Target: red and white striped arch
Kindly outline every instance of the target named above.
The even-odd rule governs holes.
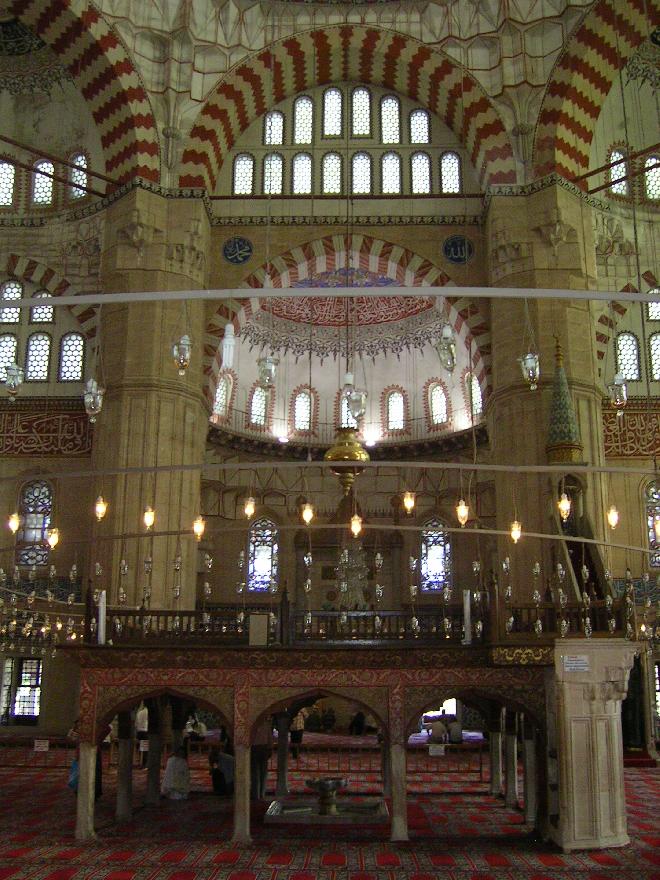
[[[121,40],[91,2],[80,3],[73,0],[11,0],[9,7],[12,14],[41,38],[55,53],[71,74],[89,106],[98,129],[105,156],[105,173],[122,183],[137,176],[156,183],[160,181],[160,150],[156,123],[147,94]]]
[[[216,189],[220,166],[244,130],[273,105],[288,97],[320,84],[348,81],[369,83],[392,89],[417,101],[444,120],[464,145],[483,183],[514,183],[516,179],[512,148],[503,123],[487,96],[473,77],[447,56],[409,37],[391,31],[356,25],[341,25],[289,37],[250,57],[225,76],[208,99],[200,113],[183,153],[179,185]]]
[[[327,236],[294,248],[273,258],[245,279],[244,287],[262,290],[267,271],[273,288],[286,289],[298,282],[322,273],[350,266],[390,278],[402,285],[424,288],[452,287],[451,280],[440,268],[411,251],[396,244],[364,235],[352,234],[348,243],[345,235]],[[449,296],[443,292],[448,311],[448,320],[472,356],[472,368],[485,394],[490,381],[491,363],[490,328],[484,318],[479,302],[460,296]],[[237,334],[242,324],[252,315],[253,304],[250,297],[225,301],[216,311],[206,329],[204,357],[204,368],[207,378],[205,391],[209,400],[213,401],[222,355],[221,346],[225,325],[231,321]]]
[[[624,317],[626,313],[634,303],[618,300],[612,302],[612,312],[603,312],[597,320],[596,335],[596,352],[599,365],[603,364],[606,358],[607,348],[612,338],[616,333],[617,322]],[[642,272],[642,278],[648,286],[648,291],[659,286],[656,276],[650,271]],[[621,293],[638,293],[638,289],[632,283],[628,283],[621,289]],[[610,377],[604,376],[605,381],[610,381]],[[609,363],[614,364],[614,359]],[[614,358],[613,353],[609,356]]]
[[[569,179],[588,170],[591,144],[596,124],[604,103],[621,69],[638,46],[660,23],[660,6],[657,0],[600,0],[587,14],[558,60],[546,89],[537,127],[534,154],[534,166],[536,177],[556,171]],[[581,182],[585,189],[589,182]]]

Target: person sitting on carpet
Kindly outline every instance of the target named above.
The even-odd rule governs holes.
[[[161,793],[163,796],[173,800],[178,800],[187,799],[190,792],[190,772],[186,757],[186,751],[185,747],[180,747],[170,757],[167,762],[161,786]]]
[[[234,757],[224,751],[221,743],[219,746],[214,746],[209,753],[209,765],[214,795],[215,794],[222,796],[232,795],[234,788]]]
[[[431,724],[429,741],[433,743],[447,743],[448,733],[447,728],[445,724],[442,720],[438,719]]]
[[[358,711],[353,717],[349,726],[349,734],[361,736],[365,731],[366,719],[365,715],[362,711]]]
[[[448,735],[450,743],[459,744],[463,742],[462,724],[455,718],[448,724]]]
[[[309,711],[304,706],[296,715],[291,722],[290,729],[291,754],[293,758],[297,759],[299,754],[300,746],[302,742],[305,728],[305,722]]]
[[[196,714],[191,713],[185,725],[184,734],[190,741],[203,741],[207,734],[207,727],[203,722],[199,720]]]

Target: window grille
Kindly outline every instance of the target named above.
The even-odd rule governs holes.
[[[641,372],[640,365],[640,357],[638,340],[634,334],[627,332],[622,332],[617,335],[616,342],[616,353],[617,373],[621,373],[626,381],[639,381]]]
[[[44,160],[39,162],[34,166],[33,181],[32,200],[34,204],[47,205],[51,205],[53,198],[53,179],[50,175],[54,175],[54,166],[52,162]]]
[[[60,344],[60,352],[58,376],[58,380],[62,382],[71,382],[82,381],[83,377],[84,359],[84,337],[78,333],[67,333],[62,338]]]
[[[267,519],[263,518],[254,522],[249,530],[248,545],[248,575],[247,586],[249,592],[267,592],[272,584],[277,583],[278,569],[278,538],[277,529],[274,523]]]
[[[14,165],[8,162],[2,161],[0,164],[0,206],[9,206],[13,205],[14,197],[15,173],[15,169]]]
[[[460,193],[461,189],[460,160],[458,155],[454,152],[445,152],[441,158],[441,192],[445,194]]]
[[[254,161],[253,157],[247,154],[239,154],[234,161],[234,193],[237,195],[252,195],[254,186]]]
[[[425,592],[439,591],[447,586],[451,586],[451,546],[449,536],[443,524],[435,517],[426,522],[422,531],[421,540],[420,561],[421,589]]]

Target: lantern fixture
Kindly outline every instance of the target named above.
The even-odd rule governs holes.
[[[249,519],[254,515],[256,507],[256,503],[254,497],[250,496],[245,500],[244,510],[245,516]]]
[[[408,491],[406,491],[403,496],[403,505],[405,509],[407,514],[410,515],[415,507],[415,493]]]
[[[49,545],[52,550],[58,545],[60,536],[59,535],[59,528],[52,528],[47,531],[47,540]]]
[[[306,525],[309,525],[312,520],[314,516],[314,510],[312,504],[306,501],[303,505],[301,513],[302,518]]]
[[[656,513],[654,517],[654,530],[656,542],[660,542],[660,513]]]
[[[24,370],[15,363],[7,365],[5,369],[6,375],[5,384],[10,401],[14,401],[24,380]]]
[[[280,360],[272,355],[269,355],[258,359],[257,363],[258,373],[258,384],[263,390],[268,390],[274,387],[278,364]]]
[[[607,522],[611,529],[615,529],[617,527],[619,520],[619,513],[617,509],[614,505],[611,505],[607,512]]]
[[[16,534],[20,526],[20,518],[18,513],[14,512],[9,516],[8,521],[8,526],[12,533]]]
[[[152,528],[154,524],[155,520],[155,511],[151,506],[147,506],[144,511],[143,515],[143,519],[145,527],[148,530]]]
[[[350,372],[346,372],[344,378],[344,384],[342,388],[342,396],[346,398],[349,412],[354,419],[358,422],[366,413],[366,404],[368,396],[366,390],[355,388],[354,383],[354,375]]]
[[[534,352],[530,351],[518,359],[520,366],[523,378],[527,383],[531,391],[537,390],[540,374],[539,356]]]
[[[184,376],[190,363],[192,348],[192,342],[189,334],[184,334],[181,338],[172,345],[172,356],[179,376]]]
[[[456,364],[456,346],[454,330],[449,323],[445,323],[442,327],[440,339],[435,344],[435,348],[441,364],[443,368],[452,373]]]
[[[566,522],[570,514],[571,510],[571,501],[566,492],[562,492],[560,497],[558,501],[557,500],[557,505],[562,522]]]
[[[627,387],[624,376],[620,373],[616,373],[613,382],[606,387],[610,397],[610,402],[617,412],[617,416],[621,417],[627,402]]]
[[[522,527],[520,522],[517,519],[512,522],[511,527],[510,534],[512,539],[514,543],[517,543],[521,536],[522,532]]]
[[[98,497],[95,504],[95,514],[97,521],[101,521],[105,517],[107,510],[108,505],[101,493]]]
[[[469,516],[469,507],[465,500],[461,498],[456,506],[456,513],[458,521],[461,527],[465,526],[468,520]]]
[[[358,537],[361,532],[362,528],[362,518],[358,514],[354,514],[351,518],[350,523],[350,528],[352,533],[354,537]]]
[[[94,378],[90,378],[86,383],[83,398],[85,410],[89,418],[90,423],[94,424],[102,409],[105,390],[103,387],[99,386],[97,382]]]
[[[205,531],[205,521],[200,514],[193,522],[193,532],[198,541],[202,541],[201,540]]]

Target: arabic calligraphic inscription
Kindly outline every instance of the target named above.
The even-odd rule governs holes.
[[[470,239],[461,234],[455,234],[445,239],[442,248],[443,255],[445,259],[454,264],[465,264],[474,256],[474,247]]]
[[[223,257],[230,263],[234,265],[241,265],[247,262],[251,258],[253,251],[253,246],[251,241],[244,237],[237,236],[226,240],[223,246]]]

